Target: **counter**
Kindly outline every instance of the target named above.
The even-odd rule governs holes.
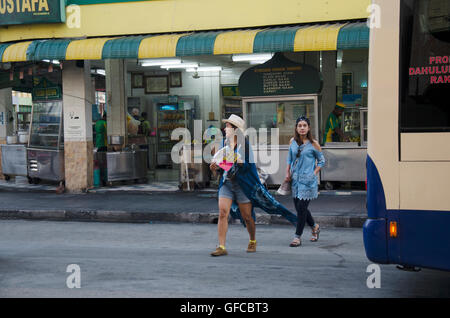
[[[323,154],[326,160],[325,166],[321,170],[321,181],[339,181],[343,182],[350,181],[362,182],[366,181],[366,166],[367,148],[358,146],[359,143],[343,142],[329,143],[322,147]]]
[[[27,153],[25,144],[1,144],[2,151],[1,152],[2,174],[5,175],[6,179],[9,179],[10,176],[27,176]]]
[[[125,180],[133,180],[142,179],[147,177],[147,149],[138,149],[134,151],[108,152],[100,152],[96,153],[96,158],[101,162],[106,160],[107,172],[107,181],[109,182]]]
[[[43,149],[27,148],[28,166],[28,173],[29,177],[33,178],[37,178],[46,180],[57,181],[62,181],[65,179],[64,160],[64,150],[55,150]]]
[[[328,143],[322,149],[326,162],[320,173],[320,182],[335,181],[345,182],[347,181],[364,182],[366,179],[366,166],[367,148],[358,146],[358,143],[349,143]],[[258,167],[263,169],[270,175],[266,181],[266,185],[280,185],[284,180],[286,176],[287,158],[289,149],[289,145],[280,145],[278,146],[264,146],[254,147],[254,154]],[[263,157],[265,153],[272,151],[278,151],[278,157],[274,159],[270,159]]]

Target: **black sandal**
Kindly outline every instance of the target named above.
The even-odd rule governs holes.
[[[312,232],[313,237],[312,237],[310,241],[313,242],[317,242],[319,239],[320,227],[321,226],[317,225],[317,229],[313,229]]]

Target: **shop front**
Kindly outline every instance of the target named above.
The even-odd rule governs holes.
[[[171,137],[176,128],[187,128],[192,143],[205,144],[204,136],[196,134],[196,122],[200,122],[200,131],[213,127],[221,129],[221,120],[234,113],[243,116],[249,127],[268,130],[268,141],[257,146],[257,151],[273,147],[269,128],[279,128],[279,139],[276,146],[280,153],[279,168],[271,173],[268,184],[280,184],[284,173],[285,157],[293,129],[293,121],[302,113],[312,118],[315,139],[322,140],[326,116],[336,102],[353,95],[364,95],[356,91],[360,81],[368,78],[362,69],[367,68],[367,59],[352,56],[354,50],[367,55],[369,30],[364,21],[368,12],[359,7],[357,11],[347,15],[337,10],[339,17],[318,17],[314,20],[292,22],[287,16],[283,24],[276,21],[264,27],[255,28],[257,20],[242,26],[222,18],[220,27],[204,26],[198,29],[178,25],[179,29],[155,30],[153,24],[145,31],[137,24],[128,26],[121,32],[98,34],[93,34],[93,29],[70,29],[71,38],[58,35],[62,26],[55,27],[56,38],[33,39],[33,35],[24,32],[22,38],[13,39],[13,34],[24,28],[20,25],[0,34],[0,51],[2,88],[18,87],[22,71],[28,74],[26,66],[40,64],[43,60],[58,61],[62,76],[62,102],[59,147],[64,147],[65,180],[76,180],[67,188],[77,190],[91,188],[94,170],[98,168],[91,159],[95,156],[98,162],[106,162],[107,170],[106,181],[142,180],[149,176],[148,172],[163,171],[168,179],[184,181],[191,179],[202,186],[209,184],[210,178],[203,165],[191,178],[189,170],[183,177],[183,166],[173,161],[173,148],[180,141]],[[258,84],[253,78],[246,81],[261,92],[249,92],[242,88],[240,81],[255,64],[272,63],[278,59],[284,59],[289,64],[280,78],[263,71],[259,73],[266,83]],[[95,124],[106,113],[107,131],[106,153],[100,154],[95,144],[96,137]],[[344,116],[342,129],[350,135],[358,129],[353,113]],[[353,92],[347,82],[344,93],[340,75],[345,71],[353,75]],[[155,4],[135,2],[128,7],[147,7]],[[81,13],[86,13],[95,7],[81,4]],[[109,6],[115,11],[120,5],[99,4],[98,7]],[[83,180],[76,176],[82,162]],[[43,26],[35,25],[36,34],[42,34]],[[77,32],[85,32],[89,38],[76,37]],[[279,84],[287,89],[280,93],[275,86]],[[276,74],[282,66],[271,65]],[[323,145],[330,150],[339,145]],[[148,122],[144,132],[142,128],[144,120]],[[355,140],[353,135],[342,141]],[[265,164],[261,160],[261,168],[268,168]],[[333,2],[329,7],[340,6]],[[169,5],[163,0],[159,5]]]
[[[327,78],[316,67],[293,61],[296,57],[291,55],[291,60],[281,55],[277,55],[269,61],[261,65],[250,68],[241,75],[239,82],[239,90],[243,96],[243,104],[244,116],[249,126],[258,130],[265,129],[268,133],[268,137],[255,142],[259,165],[269,174],[267,185],[280,185],[285,178],[286,162],[290,141],[294,134],[295,120],[301,116],[307,116],[311,121],[312,136],[321,144],[327,163],[321,172],[320,179],[327,189],[331,189],[336,185],[342,182],[365,182],[365,160],[367,153],[367,108],[362,106],[362,96],[358,94],[348,94],[353,87],[349,85],[342,94],[344,102],[338,102],[344,109],[338,120],[342,138],[336,134],[336,138],[332,141],[328,141],[326,137],[329,119],[323,97],[331,93],[324,88]],[[357,67],[352,69],[352,74],[358,75],[358,80],[366,81],[365,74],[357,73]],[[278,136],[272,140],[269,133],[272,128],[278,128]],[[359,63],[367,65],[364,59],[365,52],[361,52]],[[336,92],[343,91],[341,87],[335,85]],[[278,156],[270,155],[266,153],[278,153]]]

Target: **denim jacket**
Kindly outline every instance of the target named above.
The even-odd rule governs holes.
[[[290,146],[288,155],[287,162],[291,167],[292,193],[294,198],[309,200],[317,198],[318,194],[318,179],[314,172],[316,166],[323,167],[325,163],[325,159],[322,152],[317,150],[309,141],[299,146],[298,146],[297,142],[293,141]],[[298,148],[302,150],[299,158],[297,158]]]

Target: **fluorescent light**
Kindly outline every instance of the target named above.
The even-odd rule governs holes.
[[[266,62],[265,60],[253,60],[248,62],[250,63],[248,64],[255,65],[262,64]]]
[[[45,59],[41,61],[54,64],[58,65],[61,63],[57,60],[53,60]]]
[[[91,69],[91,73],[93,74],[97,74],[105,76],[106,74],[104,69]]]
[[[234,62],[245,61],[266,61],[272,58],[273,57],[273,53],[263,53],[259,54],[234,54],[232,55],[232,59]]]
[[[181,63],[181,59],[177,58],[171,58],[167,59],[147,59],[140,61],[141,66],[145,67],[148,66],[158,66],[165,65],[176,64]]]
[[[198,63],[179,63],[177,64],[162,65],[159,67],[167,69],[186,68],[196,68],[198,67]]]
[[[191,68],[187,68],[186,71],[189,72],[215,72],[222,71],[222,67],[218,66],[204,66],[206,67]]]

